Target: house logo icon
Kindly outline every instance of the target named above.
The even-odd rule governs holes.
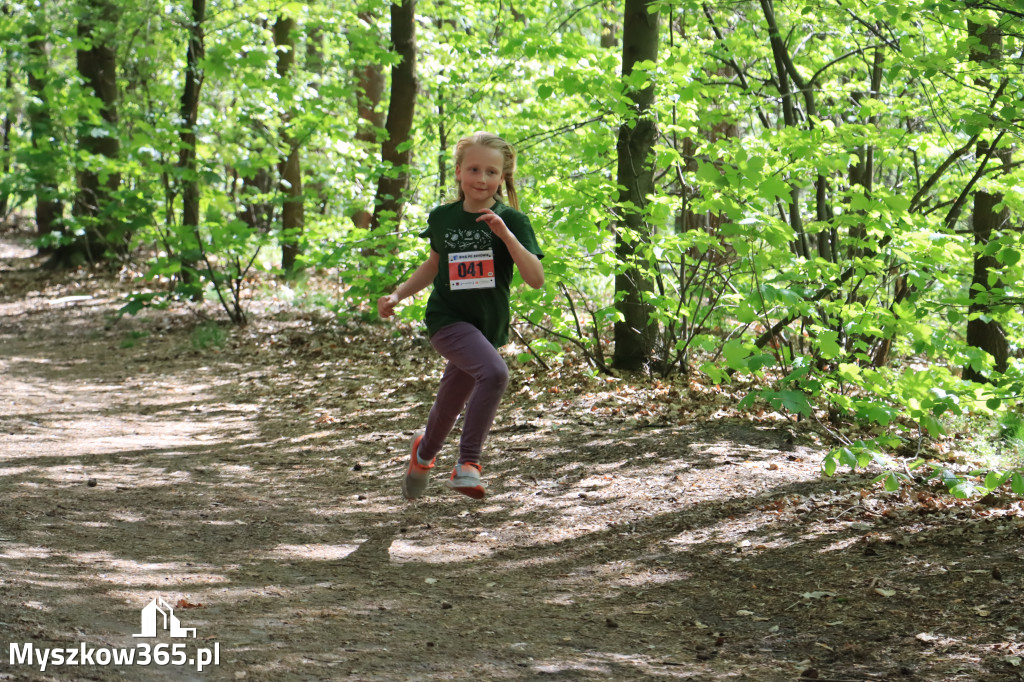
[[[141,624],[142,632],[132,636],[135,637],[156,637],[159,625],[158,613],[163,616],[163,629],[169,631],[170,637],[175,638],[187,638],[190,632],[192,637],[196,638],[196,628],[182,628],[179,620],[173,613],[173,608],[161,598],[155,598],[141,610]]]

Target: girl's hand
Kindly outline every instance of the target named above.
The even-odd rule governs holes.
[[[399,301],[395,294],[390,294],[385,296],[380,297],[377,302],[378,313],[381,318],[386,318],[390,317],[394,314],[394,310]]]
[[[491,231],[502,241],[506,241],[512,234],[508,227],[501,218],[490,209],[483,209],[481,216],[477,218],[477,222],[485,222]]]

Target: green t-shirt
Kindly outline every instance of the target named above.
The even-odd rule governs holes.
[[[425,320],[428,332],[431,336],[444,326],[458,322],[467,322],[477,327],[496,348],[507,343],[510,318],[510,291],[514,262],[503,242],[495,236],[484,222],[475,222],[481,214],[465,212],[462,200],[434,208],[428,216],[428,227],[420,236],[429,239],[431,248],[440,255],[438,271],[426,308]],[[543,257],[530,222],[526,215],[498,202],[490,209],[501,218],[524,247],[539,258]]]

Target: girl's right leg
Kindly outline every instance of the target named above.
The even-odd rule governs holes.
[[[402,483],[402,491],[406,499],[416,499],[423,495],[428,485],[434,465],[434,460],[473,390],[473,378],[458,368],[455,363],[449,361],[441,380],[437,396],[430,413],[425,432],[413,438],[410,463]]]
[[[448,361],[440,382],[437,396],[429,414],[424,435],[418,449],[418,458],[424,462],[432,460],[438,454],[472,393],[475,383],[473,377],[459,369],[454,362]],[[437,332],[435,336],[444,332],[444,328]]]

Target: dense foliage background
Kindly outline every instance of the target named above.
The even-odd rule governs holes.
[[[820,421],[842,443],[825,462],[825,470],[881,462],[889,488],[924,471],[963,496],[1007,485],[1024,494],[1014,441],[1021,435],[1022,229],[1024,174],[1019,146],[1024,118],[1024,14],[1013,0],[945,0],[761,2],[480,2],[476,0],[327,3],[142,2],[138,0],[0,1],[4,89],[0,213],[36,221],[40,246],[58,268],[91,262],[147,264],[126,312],[176,299],[216,299],[231,320],[242,325],[261,273],[292,280],[289,287],[341,316],[369,314],[368,302],[400,281],[425,255],[426,244],[415,237],[427,211],[453,191],[452,149],[458,137],[478,129],[497,131],[519,148],[519,196],[543,243],[548,284],[540,291],[517,290],[514,325],[541,359],[575,352],[597,372],[636,370],[744,386],[745,402]],[[918,455],[924,443],[980,424],[995,443],[979,469],[966,478]],[[323,292],[301,284],[311,272],[328,273],[337,286]],[[418,317],[423,301],[412,301],[403,314]]]

